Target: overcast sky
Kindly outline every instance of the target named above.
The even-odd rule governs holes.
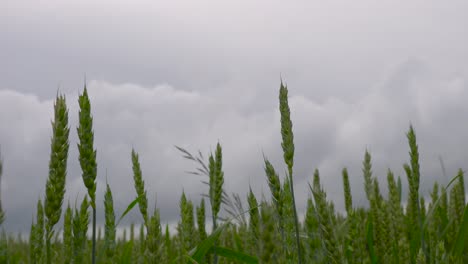
[[[282,157],[278,105],[280,77],[288,84],[295,137],[295,188],[299,212],[304,212],[310,182],[315,168],[320,170],[324,187],[338,209],[344,208],[340,170],[345,166],[349,168],[355,204],[365,205],[361,167],[364,152],[367,147],[373,156],[375,175],[381,180],[381,189],[386,193],[386,172],[389,167],[402,177],[405,190],[407,185],[401,165],[408,160],[408,149],[405,135],[411,122],[415,127],[422,160],[421,192],[427,195],[435,179],[445,184],[438,157],[443,158],[449,178],[460,168],[468,169],[468,33],[468,1],[204,1],[27,1],[17,0],[0,2],[0,142],[4,165],[1,192],[7,230],[28,232],[37,200],[44,197],[49,161],[53,101],[58,90],[66,95],[70,115],[71,137],[65,204],[79,202],[86,193],[77,159],[77,97],[83,88],[85,74],[91,100],[98,160],[98,224],[103,225],[102,201],[106,177],[113,191],[118,217],[136,195],[133,186],[130,154],[133,146],[139,153],[151,209],[156,199],[164,223],[176,223],[179,217],[179,201],[182,190],[196,203],[207,188],[201,182],[202,178],[184,173],[195,168],[194,164],[182,158],[175,145],[208,155],[219,140],[223,147],[226,191],[246,196],[249,184],[258,196],[270,197],[264,174],[262,152],[268,157],[283,178],[285,167]],[[136,209],[123,224],[142,222]]]

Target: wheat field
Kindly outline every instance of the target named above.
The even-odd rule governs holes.
[[[194,204],[182,191],[179,204],[180,218],[175,232],[170,232],[169,226],[161,224],[159,210],[149,203],[138,152],[133,148],[128,154],[132,165],[135,198],[121,215],[116,215],[113,202],[112,179],[108,179],[104,201],[105,227],[96,228],[96,188],[97,166],[94,142],[92,109],[86,86],[79,98],[79,126],[75,129],[79,139],[79,163],[82,170],[83,183],[88,191],[74,208],[64,202],[70,132],[76,132],[68,126],[68,110],[65,96],[57,95],[54,106],[49,171],[44,195],[37,202],[37,211],[31,226],[28,241],[2,230],[0,241],[0,263],[250,263],[416,263],[420,264],[453,263],[468,263],[468,211],[463,169],[459,170],[447,186],[435,183],[428,201],[420,193],[420,162],[415,130],[411,125],[406,133],[409,150],[408,162],[402,165],[406,175],[401,179],[388,169],[387,182],[379,182],[373,173],[371,152],[365,151],[362,164],[363,189],[367,198],[367,206],[356,206],[351,195],[350,177],[346,168],[342,169],[344,213],[336,209],[322,185],[320,172],[316,169],[310,181],[305,218],[299,219],[296,207],[294,188],[294,135],[288,100],[288,88],[282,82],[279,91],[279,111],[281,115],[281,130],[284,164],[287,169],[284,175],[279,173],[267,158],[263,158],[264,176],[270,190],[269,198],[258,198],[247,185],[244,194],[228,195],[224,188],[223,147],[218,141],[214,153],[210,153],[207,160],[178,146],[181,155],[196,166],[194,173],[206,177],[206,193],[200,204]],[[120,223],[130,210],[139,210],[142,222],[133,224],[120,237],[115,233]],[[0,224],[3,230],[8,213],[2,210],[0,204]],[[402,196],[402,185],[407,185],[409,192],[407,199]],[[382,195],[381,188],[388,188],[388,198]],[[209,217],[213,227],[208,230],[206,222]],[[228,217],[221,217],[220,211],[227,212]],[[0,156],[0,178],[3,165]],[[63,219],[63,226],[57,226],[58,221]]]

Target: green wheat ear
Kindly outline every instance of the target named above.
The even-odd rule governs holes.
[[[46,221],[46,249],[47,263],[51,264],[52,260],[51,244],[50,244],[53,233],[53,228],[60,218],[62,210],[62,206],[65,190],[69,144],[68,110],[67,109],[65,96],[61,95],[57,95],[54,107],[54,120],[52,123],[53,133],[51,143],[51,150],[49,166],[49,174],[46,185],[45,209]]]
[[[93,145],[94,139],[94,135],[92,127],[93,125],[93,119],[91,113],[91,107],[86,86],[85,87],[82,95],[80,95],[78,100],[80,108],[79,115],[79,126],[77,129],[79,140],[78,146],[79,154],[79,159],[82,170],[82,174],[83,180],[91,200],[90,203],[93,208],[95,208],[96,177],[97,173],[96,152]]]
[[[112,193],[109,184],[106,184],[106,190],[104,198],[105,222],[105,230],[104,234],[105,246],[105,253],[108,259],[108,263],[112,263],[115,254],[116,248],[116,230],[115,215],[114,210]]]
[[[82,202],[79,210],[75,207],[75,212],[73,218],[73,235],[74,239],[73,243],[74,259],[74,263],[82,263],[84,259],[84,254],[86,249],[87,241],[87,236],[86,236],[88,228],[89,220],[89,211],[88,213],[89,203],[86,195]]]
[[[290,116],[290,109],[288,103],[288,91],[286,86],[281,83],[279,95],[280,110],[281,118],[281,131],[282,137],[283,143],[282,141],[283,154],[284,160],[288,167],[290,175],[292,174],[292,170],[294,162],[294,151],[295,149],[293,140],[294,138],[292,128],[292,124]]]
[[[298,257],[298,263],[302,263],[302,255],[299,234],[299,223],[298,219],[294,193],[293,175],[294,153],[294,139],[292,127],[292,123],[290,115],[290,110],[288,102],[288,91],[286,86],[281,82],[279,94],[279,106],[281,118],[281,126],[282,142],[283,154],[284,160],[287,165],[288,169],[288,173],[290,185],[290,189],[292,198],[292,204],[294,215],[296,241],[296,245]]]
[[[92,233],[92,263],[95,264],[96,250],[96,203],[95,201],[97,168],[96,157],[96,151],[94,147],[93,119],[91,115],[91,107],[86,86],[84,88],[83,94],[79,96],[78,102],[80,107],[79,116],[79,126],[77,129],[79,139],[79,143],[77,144],[79,152],[79,160],[82,171],[82,177],[90,198],[90,204],[93,210]]]
[[[420,172],[419,163],[419,155],[418,146],[416,140],[416,136],[412,125],[410,125],[410,128],[407,134],[408,143],[410,148],[410,164],[404,164],[404,169],[406,173],[409,185],[409,196],[407,210],[406,209],[409,220],[410,228],[410,246],[411,260],[417,259],[418,249],[421,245],[421,241],[420,237],[422,225],[421,213],[419,195]]]
[[[33,237],[34,237],[33,243],[34,257],[37,262],[43,261],[44,237],[44,212],[42,202],[39,198],[37,205],[37,209],[36,218],[37,216],[36,225],[35,224],[34,227],[33,231],[34,233]]]
[[[272,195],[272,199],[276,209],[279,219],[280,223],[282,220],[283,216],[283,204],[281,184],[279,177],[270,161],[265,157],[264,156],[264,160],[265,166],[264,167],[265,173],[267,177],[269,187]],[[281,222],[280,225],[281,229],[282,229]]]
[[[147,194],[144,185],[144,181],[142,177],[142,173],[140,165],[139,158],[138,154],[136,153],[134,149],[132,149],[131,157],[132,159],[132,165],[134,176],[134,184],[139,201],[138,200],[139,208],[141,213],[145,224],[148,231],[148,220],[147,203],[148,205],[147,198]]]
[[[362,170],[364,178],[364,185],[367,199],[370,203],[372,200],[372,168],[371,155],[367,149],[366,149],[364,157],[364,160],[362,164],[363,165]]]
[[[203,197],[200,202],[199,208],[198,206],[196,209],[197,221],[199,236],[199,240],[202,241],[206,239],[207,237],[207,235],[205,225],[205,202]]]
[[[345,206],[348,217],[349,216],[352,214],[353,207],[352,202],[352,196],[350,186],[349,178],[347,168],[343,168],[342,173],[344,190],[345,200]]]
[[[258,205],[257,199],[251,189],[250,188],[247,198],[248,203],[249,207],[249,217],[250,215],[249,229],[251,234],[250,239],[252,249],[253,247],[252,252],[259,254],[256,251],[258,240],[259,242],[260,227],[260,223],[259,225],[260,219]]]
[[[214,199],[215,204],[213,208],[214,210],[214,214],[217,216],[220,210],[220,205],[221,207],[223,189],[224,179],[224,173],[222,169],[222,149],[220,143],[218,142],[216,147],[215,156],[215,173],[214,177],[215,177]]]
[[[145,257],[149,263],[161,263],[162,259],[162,230],[160,222],[160,217],[159,210],[155,207],[153,214],[149,220],[149,225],[148,234],[145,242],[146,246],[145,253]]]

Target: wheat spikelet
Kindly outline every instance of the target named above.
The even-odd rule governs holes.
[[[206,239],[207,237],[207,235],[205,227],[205,202],[203,197],[200,202],[200,204],[196,209],[197,219],[198,233],[199,241],[202,241]]]
[[[260,232],[260,217],[257,199],[251,189],[250,189],[247,197],[247,201],[249,206],[249,214],[250,218],[249,225],[249,232],[250,230],[249,237],[250,251],[255,254],[259,256],[259,251],[258,244]]]
[[[364,178],[364,185],[367,198],[369,202],[372,200],[372,178],[373,178],[372,174],[372,170],[371,155],[367,149],[366,149],[364,157],[363,166],[362,170]]]
[[[137,195],[138,198],[139,196],[139,203],[138,201],[140,211],[142,215],[144,222],[148,230],[148,222],[147,203],[148,205],[146,191],[144,185],[144,181],[142,177],[142,173],[140,165],[139,158],[138,154],[136,153],[134,149],[132,149],[131,158],[132,156],[132,164],[133,172],[134,184]]]
[[[160,221],[160,217],[159,210],[155,209],[153,214],[150,219],[149,226],[148,234],[145,243],[146,247],[145,256],[147,263],[160,263],[162,260],[162,248],[161,244],[162,240],[162,231]]]
[[[64,263],[67,264],[71,263],[73,252],[73,241],[72,228],[73,230],[72,223],[73,213],[69,203],[66,210],[65,209],[64,219],[63,240],[63,245]]]
[[[284,224],[283,226],[284,219],[284,215],[283,210],[284,206],[284,202],[281,184],[279,177],[270,161],[264,157],[264,163],[265,163],[264,167],[265,173],[267,177],[269,187],[271,192],[273,204],[275,205],[276,213],[277,211],[279,229],[284,238]]]
[[[345,200],[345,208],[347,212],[348,215],[351,215],[353,206],[352,205],[352,197],[349,180],[348,172],[346,168],[343,168],[342,173],[344,190]]]
[[[86,250],[87,235],[89,220],[89,214],[88,210],[89,204],[87,197],[85,196],[82,202],[79,210],[75,207],[75,212],[73,218],[73,249],[74,253],[73,255],[74,259],[74,263],[83,263]]]
[[[107,259],[107,263],[112,263],[115,254],[116,248],[116,228],[114,208],[113,201],[112,192],[109,185],[110,184],[106,184],[106,191],[104,197],[105,222],[105,230],[104,234],[105,246],[105,252]]]

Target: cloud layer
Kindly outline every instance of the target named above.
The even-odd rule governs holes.
[[[206,186],[201,183],[202,178],[184,173],[196,166],[183,158],[174,144],[195,152],[200,149],[206,157],[219,140],[223,147],[227,191],[245,196],[249,185],[260,195],[270,196],[263,171],[262,154],[270,158],[280,173],[284,171],[280,143],[279,113],[277,109],[277,96],[264,97],[260,94],[232,97],[222,93],[190,92],[164,84],[153,87],[145,87],[135,84],[114,84],[103,81],[90,81],[88,85],[95,121],[95,136],[98,153],[98,200],[101,207],[106,178],[114,192],[116,206],[120,213],[135,196],[131,167],[130,152],[134,147],[140,154],[143,173],[152,206],[156,200],[164,221],[174,223],[178,218],[178,203],[182,189],[191,198],[198,202],[201,193],[206,192]],[[411,123],[415,126],[420,146],[423,173],[421,191],[427,195],[433,180],[448,181],[441,176],[439,157],[443,159],[451,177],[459,166],[463,168],[468,152],[468,142],[465,138],[468,128],[459,118],[468,115],[468,107],[462,98],[468,98],[466,75],[440,75],[421,61],[410,60],[398,66],[383,82],[374,86],[370,93],[356,100],[331,97],[320,104],[290,85],[290,99],[296,147],[295,177],[298,206],[303,211],[308,193],[307,185],[315,168],[320,169],[326,190],[340,209],[342,205],[342,188],[340,170],[345,166],[349,167],[355,201],[362,205],[366,204],[362,191],[361,161],[365,148],[369,149],[374,159],[374,171],[384,184],[386,169],[390,167],[403,177],[401,165],[408,160],[405,133]],[[5,174],[2,187],[2,199],[7,215],[7,226],[12,230],[25,229],[29,223],[37,199],[43,196],[48,166],[53,100],[40,100],[34,95],[3,89],[0,93],[0,119],[5,125],[0,128],[0,137],[5,166]],[[67,101],[70,107],[71,143],[66,198],[72,205],[86,193],[78,166],[76,145],[77,107],[77,94],[67,94]],[[267,106],[258,111],[252,110],[258,100],[268,101]],[[138,212],[134,212],[126,222],[139,221]]]
[[[342,209],[341,168],[349,167],[353,192],[356,203],[367,205],[362,190],[361,161],[366,147],[372,152],[376,176],[383,181],[389,166],[405,180],[401,165],[408,160],[405,134],[411,122],[415,127],[421,152],[423,174],[421,190],[426,195],[434,179],[448,180],[441,176],[440,157],[444,162],[449,178],[460,167],[465,168],[468,155],[467,131],[468,99],[468,21],[466,1],[435,2],[419,1],[289,1],[237,1],[230,3],[210,0],[192,1],[99,1],[83,0],[78,2],[17,0],[0,2],[0,80],[0,142],[5,168],[2,184],[2,202],[7,213],[7,230],[27,232],[37,199],[43,196],[48,170],[53,102],[57,89],[66,94],[70,109],[71,145],[66,198],[73,205],[85,194],[77,159],[77,97],[83,86],[83,77],[87,75],[95,122],[95,136],[98,155],[98,197],[102,199],[106,178],[111,185],[119,212],[134,198],[130,154],[132,147],[140,153],[143,172],[152,205],[156,199],[164,222],[174,223],[178,218],[178,200],[183,189],[191,199],[198,200],[206,188],[199,177],[187,174],[195,165],[184,159],[173,145],[178,145],[208,155],[218,141],[224,146],[226,190],[245,196],[250,184],[258,195],[269,196],[262,165],[263,153],[272,161],[279,173],[284,171],[280,143],[279,114],[277,110],[279,82],[281,78],[288,84],[296,144],[295,179],[299,210],[303,210],[313,169],[319,168],[329,197]],[[123,224],[141,221],[138,212],[133,212]]]

